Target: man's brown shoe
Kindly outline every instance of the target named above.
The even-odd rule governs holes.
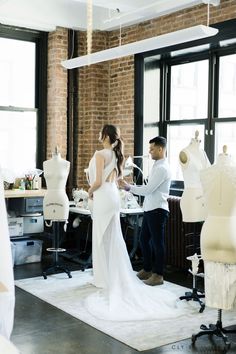
[[[141,270],[136,274],[139,279],[142,280],[146,280],[151,277],[152,273],[153,272],[147,272],[143,269]]]
[[[151,286],[162,285],[164,283],[163,278],[164,277],[155,273],[154,273],[146,280],[144,280],[144,283],[147,285]]]

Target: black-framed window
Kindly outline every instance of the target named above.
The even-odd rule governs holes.
[[[30,170],[42,167],[42,163],[45,158],[46,109],[47,85],[47,33],[0,25],[0,48],[1,52],[0,65],[0,165],[2,169],[12,171],[13,176],[20,177]]]
[[[146,153],[149,138],[159,134],[167,137],[168,145],[168,157],[171,167],[173,180],[180,182],[183,178],[179,163],[179,153],[190,141],[198,130],[202,145],[212,163],[216,157],[222,151],[223,145],[227,145],[229,153],[235,156],[236,126],[236,107],[234,103],[236,95],[236,36],[234,30],[236,23],[235,19],[214,26],[219,28],[218,35],[209,39],[200,40],[154,52],[136,56],[136,61],[140,64],[135,68],[139,69],[135,74],[135,88],[136,100],[144,103],[135,109],[135,138],[142,137],[142,146],[135,144],[135,154],[141,155]],[[152,95],[159,89],[159,94],[155,94],[156,102]],[[143,75],[143,79],[140,84],[139,77]],[[158,108],[158,113],[150,114],[149,112],[155,112]]]

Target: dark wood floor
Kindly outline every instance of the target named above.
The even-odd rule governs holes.
[[[22,354],[132,354],[137,353],[137,351],[116,340],[58,309],[26,292],[16,287],[16,296],[15,319],[14,327],[11,339],[14,344],[18,347]],[[217,337],[211,338],[205,336],[198,339],[194,347],[189,339],[143,352],[147,354],[177,354],[198,353],[215,354],[226,353],[222,339]],[[49,262],[48,257],[44,257],[44,262],[38,263],[21,265],[14,268],[15,279],[19,279],[37,276],[41,275],[42,267]],[[165,279],[186,286],[191,286],[192,281],[191,276],[184,272],[167,268],[165,274]],[[230,335],[231,347],[228,351],[229,354],[236,353],[236,335]],[[66,261],[71,270],[76,270],[80,268],[78,264]],[[198,327],[195,332],[198,332]]]

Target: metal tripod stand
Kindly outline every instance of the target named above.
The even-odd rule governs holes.
[[[212,336],[215,335],[223,340],[225,345],[225,349],[227,350],[230,348],[231,344],[229,341],[227,336],[226,333],[236,333],[236,329],[231,329],[233,330],[223,328],[222,323],[222,309],[218,309],[218,313],[217,320],[216,324],[209,324],[208,328],[206,325],[202,324],[200,327],[201,331],[196,334],[193,334],[192,337],[192,344],[194,345],[197,338],[201,336],[206,335]]]
[[[205,305],[203,301],[200,300],[205,297],[205,294],[199,292],[196,285],[196,280],[197,276],[203,276],[203,274],[202,273],[198,274],[198,267],[201,256],[200,256],[195,253],[193,256],[188,257],[186,258],[192,262],[192,271],[190,268],[189,271],[193,276],[193,282],[192,291],[188,292],[185,292],[185,295],[178,298],[181,300],[185,300],[189,301],[191,300],[196,301],[199,303],[200,307],[199,312],[201,313],[204,311],[205,307]]]

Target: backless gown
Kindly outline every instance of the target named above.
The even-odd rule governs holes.
[[[146,320],[175,317],[183,314],[183,308],[186,304],[178,304],[176,295],[160,286],[152,287],[146,285],[138,279],[132,268],[126,246],[123,237],[120,222],[120,200],[119,193],[116,182],[107,182],[106,180],[112,171],[117,168],[116,156],[113,150],[105,149],[100,151],[96,151],[89,165],[89,180],[91,185],[94,181],[96,172],[95,165],[95,155],[98,153],[103,155],[105,159],[105,167],[103,173],[103,181],[101,187],[93,193],[93,198],[92,217],[93,221],[92,244],[93,268],[93,283],[98,289],[95,293],[87,297],[85,304],[90,313],[101,319],[117,321]]]

